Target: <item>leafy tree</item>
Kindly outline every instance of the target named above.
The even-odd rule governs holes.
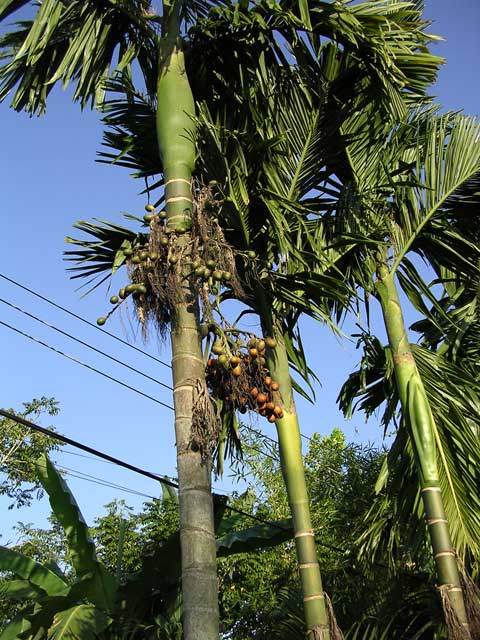
[[[58,445],[54,439],[32,431],[10,419],[1,417],[0,422],[0,469],[4,476],[0,483],[0,495],[4,495],[13,500],[8,508],[27,506],[30,505],[33,499],[42,495],[41,485],[38,480],[35,463],[40,454],[58,450]],[[24,410],[16,415],[35,421],[44,413],[50,416],[56,416],[59,410],[57,401],[42,396],[41,398],[23,403]],[[10,408],[9,412],[16,413]]]

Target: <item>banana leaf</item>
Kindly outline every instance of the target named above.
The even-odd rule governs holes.
[[[42,456],[36,463],[40,482],[48,495],[51,506],[65,532],[73,566],[79,579],[90,578],[83,584],[88,585],[89,596],[92,602],[101,608],[108,610],[113,608],[114,604],[117,586],[115,578],[109,574],[96,557],[95,546],[89,535],[88,528],[77,504],[67,485],[47,456]]]

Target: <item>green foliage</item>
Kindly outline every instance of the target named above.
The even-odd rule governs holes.
[[[480,388],[477,379],[466,371],[448,361],[445,356],[417,345],[411,345],[415,358],[435,420],[441,485],[455,548],[461,557],[478,558],[478,543],[480,531],[478,496],[478,470],[480,466],[478,439],[478,408],[480,404]],[[369,524],[365,534],[364,551],[370,553],[377,549],[386,549],[395,558],[400,551],[398,545],[402,530],[411,547],[418,549],[424,544],[426,530],[423,520],[423,509],[415,479],[413,452],[404,432],[398,431],[377,484],[378,490],[386,488],[386,495],[381,493],[373,506],[368,519]],[[344,411],[349,412],[354,404],[371,415],[386,402],[383,420],[385,429],[396,425],[399,411],[399,402],[390,360],[390,352],[375,338],[364,336],[365,347],[361,369],[351,374],[341,391],[340,402]]]
[[[58,521],[52,513],[48,519],[50,524],[49,528],[35,528],[32,523],[27,523],[19,522],[14,528],[17,537],[17,541],[13,547],[22,554],[44,565],[48,566],[65,567],[68,563],[65,533]],[[57,569],[57,573],[61,572]]]
[[[375,500],[375,481],[386,454],[370,447],[348,444],[339,429],[328,436],[313,436],[304,459],[312,506],[312,517],[322,561],[325,586],[331,595],[340,626],[353,638],[374,638],[380,627],[393,638],[410,638],[423,629],[418,638],[427,638],[429,633],[441,629],[442,613],[433,586],[427,581],[430,566],[424,545],[419,549],[411,546],[408,528],[397,529],[398,548],[391,573],[391,549],[378,547],[374,558],[363,552],[361,534],[370,526],[369,513]],[[224,508],[224,503],[217,503],[217,535],[219,590],[223,632],[241,640],[253,637],[288,639],[302,634],[301,598],[290,536],[287,499],[283,490],[276,445],[247,430],[244,460],[238,463],[238,472],[251,487],[232,501],[234,506],[272,524],[267,526]],[[180,638],[181,602],[178,595],[179,561],[178,515],[175,498],[165,496],[163,500],[146,503],[142,511],[136,514],[122,502],[108,504],[106,514],[98,519],[90,532],[96,544],[96,553],[112,575],[116,573],[121,522],[125,522],[125,537],[121,559],[120,585],[115,606],[107,612],[102,608],[93,611],[92,588],[96,591],[100,588],[82,581],[75,587],[73,573],[66,568],[67,578],[59,578],[68,593],[77,598],[82,594],[83,603],[64,598],[49,618],[58,622],[59,633],[71,614],[74,630],[78,614],[91,630],[102,625],[107,616],[112,619],[109,628],[98,636],[121,639],[128,632],[130,638]],[[28,603],[36,586],[23,577],[5,582],[5,595]],[[34,547],[40,555],[45,534],[23,527],[24,532],[32,531]],[[48,599],[39,599],[47,607]]]
[[[157,40],[155,23],[148,11],[148,2],[122,2],[115,0],[61,2],[57,0],[45,0],[38,7],[35,19],[22,21],[16,25],[17,29],[6,33],[0,40],[0,53],[5,62],[0,71],[0,102],[13,92],[12,107],[18,111],[24,110],[31,114],[42,114],[46,108],[47,97],[57,82],[65,87],[70,83],[75,84],[74,100],[78,100],[82,106],[99,104],[104,100],[104,81],[114,72],[131,73],[132,60],[136,59],[144,73],[155,67],[156,45]],[[3,0],[0,6],[0,21],[20,7],[36,3],[28,1]]]
[[[136,513],[122,501],[115,501],[106,505],[106,513],[96,519],[94,525],[90,530],[99,557],[111,573],[115,573],[118,565],[118,543],[122,526],[124,530],[124,539],[120,567],[121,580],[141,569],[142,557],[151,554],[169,538],[178,528],[178,506],[174,500],[158,500],[145,502],[142,511]]]
[[[53,638],[93,638],[112,622],[107,613],[113,608],[117,585],[114,579],[96,559],[93,545],[88,537],[88,531],[77,506],[65,483],[46,456],[42,456],[37,462],[37,472],[43,487],[48,494],[54,512],[64,530],[76,578],[74,582],[68,582],[55,565],[50,569],[12,549],[2,549],[2,569],[25,581],[22,599],[25,603],[13,621],[4,629],[2,637],[6,637],[20,625],[25,630],[21,637],[34,639],[46,632]],[[27,586],[39,588],[42,593],[33,600]],[[4,581],[7,589],[10,581]],[[16,599],[21,594],[17,590]]]
[[[0,483],[0,495],[7,495],[12,501],[8,508],[26,506],[30,505],[33,499],[42,495],[41,485],[37,478],[35,462],[42,453],[47,453],[58,449],[58,445],[55,440],[42,434],[34,432],[12,420],[1,417],[0,422],[0,469],[4,476]],[[55,417],[59,411],[57,402],[52,398],[41,397],[28,402],[23,403],[24,409],[17,414],[21,417],[36,421],[44,414]],[[10,413],[15,413],[11,408]]]
[[[342,629],[347,629],[362,614],[367,603],[374,602],[386,579],[385,568],[373,570],[358,554],[356,540],[363,528],[363,520],[374,498],[374,483],[383,459],[383,453],[375,449],[347,444],[343,435],[338,429],[328,436],[313,436],[305,457],[305,469],[311,504],[311,510],[325,588],[332,597],[336,614]],[[234,556],[220,563],[222,619],[229,624],[235,638],[268,637],[299,637],[303,630],[301,597],[291,541],[277,549],[244,556]],[[284,493],[277,446],[255,432],[247,431],[244,435],[244,463],[238,463],[237,471],[242,479],[250,484],[249,493],[240,498],[240,507],[270,521],[284,517],[289,513],[288,502]]]
[[[110,624],[111,620],[103,611],[101,611],[91,604],[78,604],[71,608],[55,614],[52,625],[49,631],[49,637],[53,640],[78,640],[79,638],[87,640],[93,640]]]
[[[22,629],[27,640],[32,640],[43,629],[48,630],[48,638],[98,638],[108,626],[107,638],[120,637],[128,628],[131,638],[181,638],[180,557],[177,496],[166,490],[163,499],[146,503],[142,512],[135,514],[124,503],[111,503],[105,516],[99,518],[91,532],[97,543],[96,549],[79,510],[65,483],[48,459],[44,457],[37,462],[38,473],[47,492],[55,515],[53,533],[22,526],[21,531],[31,537],[20,545],[34,555],[52,559],[48,539],[55,540],[54,547],[61,546],[59,555],[64,561],[65,573],[53,562],[43,565],[15,549],[0,548],[0,571],[7,573],[1,584],[3,596],[13,604],[3,608],[7,623],[0,637],[8,638]],[[225,516],[225,500],[216,501],[217,545],[219,559],[275,546],[292,535],[289,521],[285,520],[267,525],[253,525],[242,515]],[[121,529],[125,540],[120,548]],[[64,537],[60,538],[59,525],[63,529]]]
[[[0,547],[0,570],[4,572],[9,572],[14,574],[23,580],[32,585],[32,588],[37,587],[43,591],[46,595],[58,595],[64,593],[67,585],[56,573],[41,565],[33,560],[14,550],[6,547]],[[14,595],[17,599],[19,594]]]

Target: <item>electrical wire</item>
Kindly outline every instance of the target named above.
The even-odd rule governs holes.
[[[109,379],[169,409],[174,410],[172,406],[165,403],[131,386],[85,363],[18,329],[0,320],[0,324],[44,346],[84,367]],[[167,385],[156,380],[138,370],[95,348],[67,333],[12,304],[0,298],[0,302],[4,303],[11,307],[67,336],[116,362],[123,365],[141,375],[154,381],[171,390],[174,390]],[[254,446],[249,445],[251,449],[272,460],[279,461],[280,459],[278,455],[275,456],[260,449]],[[278,444],[274,439],[262,433],[262,437],[276,445]],[[243,427],[247,430],[253,433],[257,433],[255,429],[244,424]],[[310,441],[311,437],[303,436],[306,440]]]
[[[97,353],[132,371],[157,384],[171,391],[174,391],[172,387],[129,365],[101,350],[96,348],[76,337],[49,323],[44,320],[4,299],[0,297],[0,302],[18,311],[23,314],[48,327],[84,346]]]
[[[52,350],[56,353],[65,357],[119,384],[172,410],[173,407],[121,381],[87,364],[24,332],[0,320],[0,324]],[[54,329],[60,333],[67,336],[116,362],[123,364],[122,362],[111,356],[93,347],[58,328],[38,318],[32,314],[1,298],[0,301],[49,327]],[[275,461],[279,460],[279,456],[274,456],[260,449],[250,445],[251,449]],[[157,382],[156,380],[128,365],[123,365],[145,377]],[[275,440],[269,436],[263,435],[265,439],[277,444]],[[247,425],[243,425],[245,429],[255,433],[256,431]],[[171,390],[174,389],[162,383],[159,383]]]
[[[0,324],[21,335],[43,346],[92,371],[120,385],[133,391],[138,394],[151,400],[156,403],[161,405],[169,409],[173,410],[173,406],[169,405],[164,402],[157,399],[127,384],[103,372],[96,368],[81,361],[74,357],[59,350],[45,342],[42,341],[0,320]]]
[[[171,364],[165,362],[159,359],[145,351],[129,343],[128,342],[88,321],[66,308],[56,303],[50,299],[42,295],[30,288],[18,282],[2,273],[0,273],[0,278],[1,278],[35,296],[45,302],[90,326],[113,338],[122,344],[127,346],[165,366],[171,369]],[[309,442],[312,438],[300,432],[301,437],[305,440]],[[271,442],[276,442],[276,441],[266,436],[264,437],[273,441]],[[68,336],[76,340],[78,340],[72,336]]]
[[[165,403],[131,386],[85,363],[18,329],[0,320],[0,324],[44,346],[86,368],[105,377],[110,380],[151,400],[169,409],[174,410],[172,406]],[[0,302],[4,303],[32,318],[54,329],[63,334],[120,364],[125,364],[115,358],[91,346],[42,320],[14,305],[0,298]],[[251,449],[272,460],[279,461],[280,459],[278,455],[275,456],[260,449],[254,446],[249,445]],[[123,365],[143,376],[152,380],[173,391],[173,389],[128,365]],[[263,438],[277,445],[277,442],[269,436],[262,434]],[[245,429],[256,434],[256,430],[246,425],[242,425]],[[308,436],[303,436],[308,441],[312,440]],[[330,468],[331,472],[336,470]]]
[[[178,483],[172,481],[160,475],[140,468],[89,446],[60,434],[50,429],[45,428],[30,421],[21,416],[18,416],[13,413],[0,409],[0,415],[6,418],[23,425],[34,431],[79,449],[95,456],[111,462],[116,465],[127,469],[138,474],[163,483],[174,488],[178,488]]]
[[[102,329],[95,324],[90,322],[77,314],[53,301],[30,288],[1,273],[0,274],[0,278],[1,278],[35,296],[45,302],[93,328],[109,336],[124,345],[138,352],[160,364],[166,367],[171,368],[170,364],[156,357],[120,338],[114,334],[104,329]]]
[[[93,448],[46,428],[40,426],[22,417],[0,408],[0,415],[29,428],[46,436],[57,440],[103,459],[111,462],[121,467],[126,468],[133,472],[155,480],[162,483],[177,489],[179,488],[179,484],[164,477],[145,470]],[[247,517],[260,523],[272,526],[285,531],[289,531],[289,529],[278,524],[261,518],[230,505],[225,506],[231,511]]]
[[[62,435],[50,429],[45,428],[30,421],[21,416],[16,415],[3,409],[0,409],[0,415],[53,439],[57,440],[91,454],[93,456],[83,456],[81,457],[98,458],[110,463],[127,469],[133,472],[174,488],[179,489],[179,484],[167,476],[148,471],[131,464],[72,439]],[[225,490],[215,487],[213,488],[216,492],[228,494]],[[70,452],[60,449],[61,453],[68,453],[72,455],[81,455],[74,452]],[[89,477],[96,478],[94,475]]]
[[[150,478],[177,489],[179,488],[178,483],[174,482],[163,476],[158,475],[140,468],[62,435],[38,425],[22,417],[6,411],[0,408],[0,415],[12,420],[40,433],[75,447],[120,466],[128,469],[133,472]],[[291,529],[279,524],[274,521],[265,519],[228,504],[224,507],[231,512],[241,515],[261,524],[270,526],[279,530],[292,533]],[[337,546],[324,543],[316,539],[316,545],[329,549],[338,553],[349,554],[350,551]],[[104,482],[94,476],[83,474],[85,477],[81,478],[95,483]],[[118,485],[115,487],[113,483],[109,483],[112,487],[131,492],[135,491]],[[151,499],[157,499],[153,496],[137,492],[138,494]],[[387,566],[380,563],[376,562],[374,564],[384,568]],[[416,575],[404,572],[413,577]],[[69,472],[71,476],[73,472]]]
[[[59,464],[55,461],[55,468],[60,472],[64,473],[68,476],[87,481],[98,485],[116,489],[124,492],[143,497],[153,499],[157,499],[153,496],[115,483],[113,483],[75,469]],[[28,464],[31,462],[24,459],[14,457],[9,460],[11,460],[16,463],[21,464]],[[14,465],[10,465],[18,471],[22,471],[22,468]],[[37,461],[36,463],[44,468],[47,466]]]

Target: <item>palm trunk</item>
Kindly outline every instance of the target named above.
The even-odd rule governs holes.
[[[293,523],[296,551],[302,588],[307,640],[330,640],[329,624],[325,599],[322,583],[310,513],[309,500],[302,457],[300,428],[294,402],[287,354],[281,331],[273,329],[273,335],[277,346],[270,350],[267,363],[273,379],[280,384],[281,405],[284,412],[284,418],[276,420],[282,473],[286,487]]]
[[[198,297],[187,269],[180,267],[175,302],[171,309],[172,366],[179,497],[183,611],[183,628],[185,640],[219,640],[219,619],[216,568],[216,553],[211,486],[211,465],[203,460],[201,451],[192,438],[192,425],[195,397],[199,386],[206,384],[199,329]],[[167,224],[167,230],[175,232],[176,246],[184,260],[188,255],[192,209],[191,179],[195,160],[195,147],[193,137],[194,102],[184,65],[184,56],[180,47],[178,7],[174,7],[169,15],[167,34],[162,43],[157,92],[158,105],[157,116],[157,135],[164,171]]]
[[[463,637],[470,638],[468,622],[455,553],[452,547],[448,524],[445,514],[438,472],[434,428],[434,421],[426,393],[413,356],[405,327],[402,310],[393,274],[384,262],[379,262],[377,266],[377,288],[394,364],[395,377],[403,413],[411,432],[416,464],[421,486],[421,493],[437,572],[439,588],[447,597],[450,608],[454,611],[458,623],[463,629]]]

